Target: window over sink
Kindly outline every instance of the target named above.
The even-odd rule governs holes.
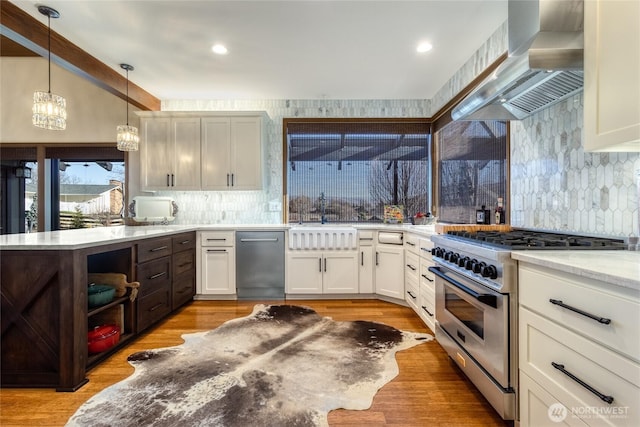
[[[419,212],[429,212],[431,203],[431,145],[430,122],[424,119],[290,119],[284,118],[287,160],[286,177],[286,191],[288,199],[288,221],[293,223],[300,222],[349,222],[354,223],[383,221],[385,205],[402,205],[405,219]]]

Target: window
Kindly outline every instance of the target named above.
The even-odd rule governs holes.
[[[22,148],[2,147],[2,184],[0,188],[0,204],[2,215],[2,233],[19,233],[37,231],[117,225],[123,224],[123,215],[125,211],[124,182],[125,177],[124,154],[113,147],[96,146],[88,147],[31,147]],[[17,171],[28,167],[30,176],[18,176]],[[45,154],[37,163],[38,152]]]
[[[476,210],[484,206],[494,212],[498,198],[507,198],[507,172],[508,168],[507,155],[507,121],[458,121],[449,123],[435,133],[438,157],[438,184],[439,204],[438,213],[439,221],[457,223],[476,223]]]
[[[402,205],[405,217],[414,215],[417,211],[428,212],[431,201],[430,123],[422,119],[368,120],[322,119],[284,119],[287,153],[286,186],[289,205],[288,222],[383,222],[384,205]]]

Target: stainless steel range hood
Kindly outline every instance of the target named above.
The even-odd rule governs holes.
[[[584,9],[583,0],[509,0],[508,11],[509,56],[496,70],[453,109],[451,115],[454,120],[520,120],[582,90],[583,82],[583,25]]]

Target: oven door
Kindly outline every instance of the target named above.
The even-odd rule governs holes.
[[[475,359],[490,376],[505,389],[510,387],[509,368],[509,294],[501,294],[440,265],[428,268],[436,275],[436,318],[441,328],[462,348]]]

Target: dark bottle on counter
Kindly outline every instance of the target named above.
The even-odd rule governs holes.
[[[495,216],[496,224],[505,224],[505,212],[503,204],[503,198],[499,197],[497,201],[497,206],[495,212]]]
[[[476,223],[479,224],[490,224],[490,210],[487,210],[485,205],[481,205],[481,209],[476,210]]]

